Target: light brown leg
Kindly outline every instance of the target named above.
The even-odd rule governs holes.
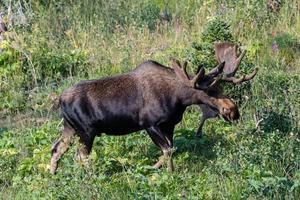
[[[169,148],[171,149],[163,150],[164,156],[166,160],[167,164],[167,167],[168,171],[173,172],[174,170],[173,160],[172,156],[175,150],[173,148]]]
[[[159,169],[162,165],[167,164],[167,168],[170,172],[174,171],[174,168],[172,156],[175,150],[172,148],[167,149],[163,150],[163,156],[160,157],[158,162],[153,166],[154,168]]]
[[[61,157],[68,149],[72,141],[73,137],[75,133],[74,129],[66,125],[65,124],[62,136],[53,146],[52,149],[52,154],[51,161],[50,172],[51,174],[55,174],[58,166],[58,162]]]
[[[168,170],[169,171],[173,171],[174,169],[172,158],[172,155],[174,151],[173,144],[173,137],[174,125],[164,124],[159,125],[161,126],[156,126],[150,127],[146,129],[150,137],[155,144],[163,151],[163,155],[159,158],[159,161],[152,167],[156,168],[160,168],[162,165],[167,164]]]
[[[86,135],[85,136],[81,136],[80,141],[80,146],[77,151],[76,156],[76,160],[81,163],[86,164],[87,164],[88,158],[91,151],[93,142],[95,137],[94,136],[90,136]]]
[[[156,169],[162,168],[160,167],[163,165],[164,161],[164,156],[160,156],[158,162],[152,166]]]

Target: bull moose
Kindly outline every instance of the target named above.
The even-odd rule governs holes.
[[[228,42],[224,42],[220,43],[214,43],[215,51],[215,55],[217,60],[219,64],[225,61],[225,65],[223,71],[223,76],[219,82],[214,87],[209,90],[212,92],[222,97],[223,93],[222,82],[230,82],[234,84],[239,84],[243,82],[251,80],[257,74],[258,68],[255,68],[253,72],[246,76],[244,75],[239,78],[234,77],[237,71],[242,60],[246,53],[246,50],[242,50],[239,56],[237,56],[238,52],[238,46],[232,43]],[[205,121],[210,118],[214,118],[218,116],[218,111],[204,104],[200,104],[199,106],[202,113],[202,117],[200,120],[200,124],[195,137],[202,137],[202,131]],[[215,68],[211,70],[212,75],[219,69]]]
[[[60,97],[60,103],[63,119],[63,130],[61,138],[53,145],[50,172],[55,175],[59,159],[66,152],[72,141],[73,136],[77,135],[81,144],[77,152],[77,156],[79,160],[85,160],[91,151],[94,138],[104,133],[108,135],[124,135],[145,129],[152,140],[162,151],[163,155],[153,167],[159,168],[166,163],[168,170],[173,171],[174,168],[172,159],[173,149],[173,132],[176,124],[180,122],[184,112],[187,107],[193,104],[203,105],[221,115],[226,119],[231,121],[239,118],[238,108],[232,100],[223,95],[213,92],[215,88],[223,77],[223,69],[226,64],[222,62],[213,70],[206,74],[204,68],[199,69],[197,73],[193,76],[189,75],[186,70],[187,62],[181,64],[177,59],[171,58],[172,69],[153,61],[148,61],[143,63],[131,72],[111,77],[81,82],[64,91]]]

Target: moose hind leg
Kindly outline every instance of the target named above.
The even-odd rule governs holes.
[[[64,125],[64,129],[61,138],[57,141],[56,141],[52,147],[52,155],[51,159],[50,172],[51,174],[55,174],[58,166],[58,162],[61,157],[68,149],[72,141],[73,137],[75,134],[75,130],[71,127],[65,122]]]
[[[90,134],[82,134],[83,135],[80,135],[79,143],[80,141],[80,146],[77,150],[76,156],[78,161],[84,163],[88,158],[92,148],[93,143],[95,136],[93,134],[89,135]]]

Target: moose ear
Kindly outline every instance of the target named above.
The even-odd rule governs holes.
[[[197,72],[193,79],[191,81],[195,89],[196,87],[197,89],[198,84],[200,81],[201,80],[202,80],[205,74],[205,70],[202,66],[201,68],[198,68]]]

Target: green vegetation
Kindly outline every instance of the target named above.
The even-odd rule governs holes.
[[[5,34],[6,40],[1,43],[0,68],[0,199],[298,199],[300,195],[300,51],[300,5],[298,0],[283,0],[279,13],[267,9],[266,1],[256,0],[247,1],[239,0],[222,1],[218,0],[196,0],[180,1],[144,0],[118,1],[66,0],[50,1],[46,0],[30,1],[0,1],[0,10],[5,12],[4,20],[9,21],[7,10],[10,3],[16,22]],[[230,125],[220,119],[209,120],[204,128],[205,134],[202,139],[193,138],[201,115],[195,107],[188,109],[182,122],[175,129],[175,145],[177,149],[174,158],[175,172],[171,174],[164,169],[156,170],[152,168],[160,153],[144,131],[121,137],[104,136],[96,139],[88,167],[74,161],[76,144],[66,153],[60,163],[57,175],[53,176],[49,175],[50,153],[51,145],[60,136],[61,126],[61,119],[55,105],[58,96],[64,89],[81,80],[104,77],[129,71],[145,60],[152,59],[169,66],[169,56],[175,56],[182,60],[189,60],[193,69],[200,65],[210,68],[216,64],[212,43],[217,40],[223,41],[228,40],[239,44],[248,51],[238,74],[252,71],[255,66],[259,66],[259,73],[251,82],[236,86],[226,85],[226,92],[238,102],[242,117],[239,121]],[[17,21],[20,14],[20,6],[26,20],[22,23]],[[263,119],[256,130],[254,117],[258,120]],[[170,21],[162,20],[161,15],[169,16]]]

